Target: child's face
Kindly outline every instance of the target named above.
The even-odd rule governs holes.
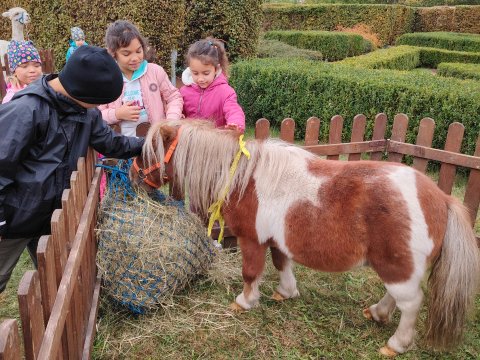
[[[37,62],[29,61],[31,62],[21,63],[15,70],[15,75],[19,81],[23,85],[27,85],[36,80],[42,75],[42,71],[41,64]]]
[[[75,43],[77,47],[84,45],[85,41],[83,40],[76,40]]]
[[[121,70],[124,74],[131,74],[140,67],[141,64],[144,59],[144,54],[142,45],[138,39],[133,39],[130,43],[128,47],[123,47],[118,49],[115,54],[115,57],[119,66]]]
[[[189,67],[191,71],[193,80],[200,88],[204,89],[208,87],[212,83],[215,78],[216,73],[217,69],[214,65],[209,64],[207,65],[202,63],[199,59],[191,58],[189,62]]]

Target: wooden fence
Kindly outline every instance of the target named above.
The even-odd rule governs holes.
[[[100,169],[93,170],[95,161],[93,151],[89,151],[86,162],[80,158],[77,171],[71,175],[71,190],[65,190],[62,199],[62,209],[54,212],[52,218],[52,235],[41,237],[38,248],[38,271],[27,271],[21,281],[18,290],[19,307],[22,324],[25,359],[86,359],[90,357],[94,337],[100,287],[100,280],[96,273],[96,244],[94,233],[97,212],[99,184],[101,173]],[[469,208],[473,226],[478,211],[480,200],[480,136],[477,142],[474,156],[459,154],[464,131],[463,124],[455,123],[450,124],[444,150],[431,149],[435,124],[431,118],[421,119],[416,144],[404,143],[409,119],[402,114],[395,115],[391,137],[386,139],[387,118],[385,114],[378,114],[375,119],[372,140],[364,141],[366,117],[358,114],[353,121],[350,143],[341,143],[343,117],[334,115],[330,123],[329,144],[318,145],[320,119],[308,118],[304,145],[307,150],[330,159],[338,159],[341,154],[348,155],[348,161],[360,160],[363,154],[368,154],[371,160],[380,160],[387,156],[388,161],[401,162],[404,155],[412,155],[413,167],[424,173],[429,161],[435,160],[441,163],[438,185],[444,192],[451,193],[457,166],[470,169],[463,203]],[[21,353],[17,322],[13,320],[6,320],[0,326],[0,360],[21,359]],[[295,124],[293,119],[285,119],[281,124],[280,138],[293,143]],[[269,120],[259,119],[256,125],[255,138],[266,139],[270,134]],[[137,128],[139,136],[145,134],[146,128]]]
[[[93,150],[89,150],[86,160],[82,158],[78,160],[77,171],[73,172],[70,181],[71,188],[64,191],[62,195],[62,208],[54,211],[51,221],[52,235],[41,237],[37,248],[38,270],[25,272],[18,288],[18,300],[23,336],[25,359],[89,359],[93,344],[100,288],[100,280],[97,276],[96,265],[96,244],[94,232],[99,196],[99,185],[102,172],[100,168],[95,169],[95,158]],[[0,359],[20,359],[22,355],[16,320],[6,320],[0,326]]]
[[[55,68],[53,52],[52,48],[46,50],[38,50],[40,57],[42,61],[42,70],[44,74],[53,73]],[[6,77],[10,72],[8,62],[8,58],[7,54],[4,54],[4,65],[1,66],[2,73],[0,77],[0,102],[6,94]]]

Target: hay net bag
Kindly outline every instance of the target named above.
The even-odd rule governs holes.
[[[98,249],[97,264],[103,277],[104,291],[117,302],[134,312],[142,314],[148,310],[158,307],[166,298],[183,289],[190,282],[209,269],[216,251],[211,238],[207,237],[205,228],[199,218],[185,209],[184,201],[176,201],[157,191],[149,195],[143,192],[135,192],[130,185],[128,174],[131,161],[120,160],[115,166],[103,166],[108,176],[108,187],[100,206],[97,227]]]

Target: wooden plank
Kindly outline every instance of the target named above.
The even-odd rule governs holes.
[[[56,300],[53,308],[51,317],[46,329],[44,339],[39,354],[40,359],[50,359],[60,346],[60,333],[58,329],[63,328],[65,320],[71,301],[73,290],[76,284],[72,280],[77,277],[82,257],[85,250],[89,226],[94,219],[95,209],[98,203],[98,195],[101,173],[100,169],[96,169],[94,179],[92,183],[84,210],[81,217],[81,221],[74,242],[70,255],[67,262],[61,284],[60,284]]]
[[[397,153],[407,155],[411,155],[437,161],[444,163],[465,167],[467,168],[480,170],[480,158],[478,157],[462,154],[447,151],[433,148],[423,147],[417,145],[405,143],[401,143],[393,141],[388,141],[388,148]]]
[[[54,248],[55,261],[56,275],[57,285],[60,283],[67,258],[67,253],[65,239],[65,222],[64,213],[62,209],[56,209],[53,213],[51,219],[52,240]]]
[[[0,324],[0,360],[21,360],[20,338],[18,332],[18,328],[17,321],[13,319],[7,319]]]
[[[66,219],[65,225],[66,229],[67,243],[67,256],[70,252],[71,248],[75,234],[76,228],[75,210],[74,209],[73,195],[70,189],[65,189],[62,194],[62,200],[61,198],[62,206],[62,210],[64,211],[64,215]]]
[[[381,140],[385,139],[385,135],[387,123],[387,118],[386,114],[382,113],[380,113],[376,115],[374,125],[373,133],[372,137],[372,141]],[[382,160],[383,155],[385,151],[385,149],[382,151],[376,152],[372,152],[370,156],[370,160],[378,161]]]
[[[340,154],[361,153],[383,152],[385,149],[387,144],[387,140],[379,140],[375,141],[367,141],[355,143],[351,143],[331,144],[326,145],[304,146],[303,148],[315,154],[320,156],[324,155],[331,156]]]
[[[88,324],[87,324],[85,340],[83,349],[82,360],[89,360],[93,349],[93,345],[96,333],[96,321],[98,313],[101,278],[100,274],[96,279],[90,310],[88,318]]]
[[[54,247],[52,237],[47,235],[40,238],[37,249],[38,269],[42,299],[44,318],[44,323],[47,324],[51,313],[55,299],[57,291],[55,260]]]
[[[464,128],[463,124],[456,122],[449,124],[449,129],[447,135],[446,142],[444,148],[444,150],[457,153],[460,152],[461,145],[463,138],[464,132]],[[456,166],[451,164],[447,164],[443,163],[441,166],[439,176],[438,185],[445,193],[450,194],[454,184],[456,171]]]
[[[73,207],[72,207],[75,217],[75,228],[77,228],[79,224],[80,220],[82,206],[80,203],[79,190],[78,177],[79,179],[78,171],[73,171],[71,175],[70,182],[70,189],[72,193],[73,201]]]
[[[304,145],[308,146],[317,145],[318,145],[319,141],[320,120],[316,117],[311,117],[307,120],[306,127]]]
[[[473,226],[476,220],[476,216],[478,212],[480,201],[480,170],[471,170],[469,176],[468,181],[466,186],[466,190],[464,198],[464,204],[469,210],[470,215]],[[480,158],[480,135],[477,139],[474,155],[475,156]]]
[[[21,321],[22,321],[22,329],[24,341],[25,355],[26,360],[36,359],[37,357],[45,330],[39,280],[38,271],[27,271],[22,278],[18,290],[18,298]],[[48,358],[53,359],[53,356]]]
[[[281,140],[291,143],[294,143],[294,139],[295,123],[293,119],[291,118],[287,118],[283,120],[281,124],[280,137]]]
[[[270,124],[268,120],[264,118],[262,118],[258,120],[257,121],[255,125],[255,138],[258,139],[264,140],[270,137]]]
[[[397,114],[394,118],[394,122],[392,132],[391,140],[398,142],[405,142],[406,134],[408,127],[408,117],[404,114]],[[397,153],[388,147],[387,149],[388,155],[388,161],[395,162],[401,162],[404,156],[400,153]]]
[[[435,124],[434,120],[430,118],[423,118],[420,122],[416,141],[416,145],[419,145],[425,147],[431,147],[433,139]],[[428,164],[428,159],[423,158],[419,157],[414,157],[412,166],[417,170],[425,174]]]
[[[363,114],[359,114],[354,117],[352,127],[351,142],[362,142],[364,139],[365,130],[366,126],[366,118]],[[348,161],[357,161],[361,159],[361,153],[351,153],[348,157]]]
[[[329,137],[329,144],[337,144],[341,143],[342,139],[343,119],[344,118],[339,115],[334,115],[336,116],[333,116],[330,122]],[[327,155],[327,159],[332,160],[338,160],[339,158],[338,154],[336,155]]]

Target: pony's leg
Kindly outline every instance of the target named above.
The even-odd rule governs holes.
[[[409,349],[413,344],[415,332],[415,327],[417,316],[423,300],[423,293],[420,286],[420,280],[414,278],[402,284],[385,284],[388,292],[393,298],[401,312],[401,316],[399,324],[393,336],[388,340],[387,345],[381,348],[380,351],[383,355],[390,356],[394,356],[400,353],[403,353]]]
[[[376,304],[372,305],[368,308],[363,311],[364,316],[368,319],[372,319],[378,322],[386,324],[386,323],[390,322],[393,313],[395,309],[396,305],[395,300],[387,291],[383,298]]]
[[[265,245],[260,245],[257,241],[243,238],[238,238],[239,243],[242,255],[242,275],[244,282],[243,292],[237,296],[235,301],[231,306],[232,309],[237,310],[247,310],[257,305],[260,297],[260,293],[258,288],[265,265],[265,257],[267,246]]]
[[[293,262],[282,252],[277,248],[271,246],[272,261],[275,267],[279,272],[280,277],[280,281],[279,285],[273,295],[272,298],[279,301],[299,296],[296,284],[296,280],[292,270],[293,266]]]

